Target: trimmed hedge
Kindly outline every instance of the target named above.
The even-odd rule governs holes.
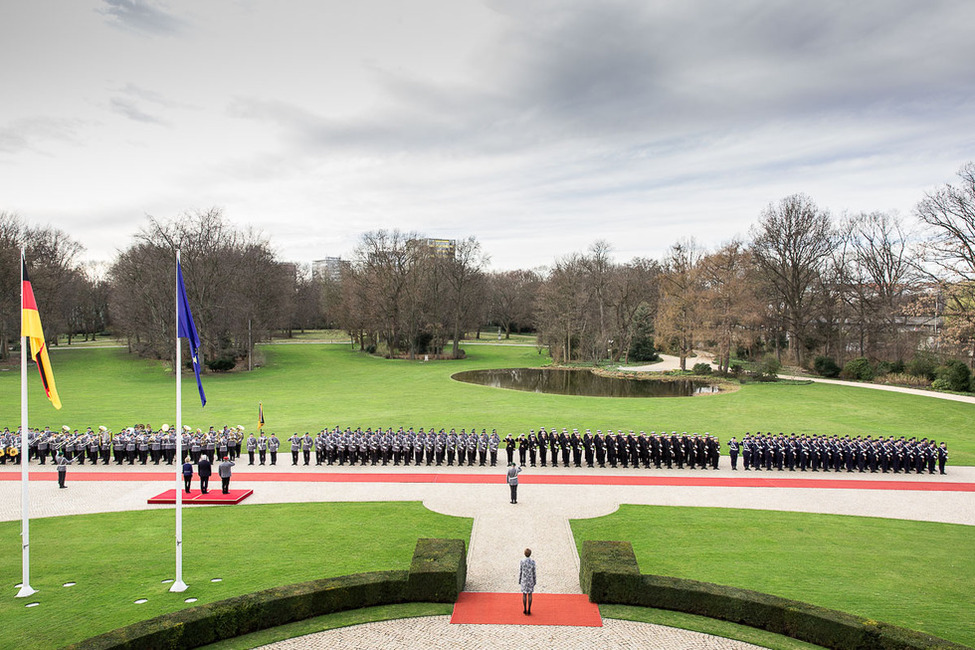
[[[72,649],[123,650],[169,650],[194,648],[268,628],[344,610],[407,602],[455,602],[466,578],[466,553],[464,540],[420,539],[417,544],[409,571],[389,571],[362,573],[277,587],[208,604],[189,608],[123,627],[67,647]]]
[[[466,548],[462,539],[437,539],[423,538],[418,540],[409,571],[409,588],[412,601],[427,602],[452,603],[456,601],[466,582]]]
[[[883,650],[918,650],[922,649],[961,650],[967,647],[923,633],[817,606],[753,591],[709,583],[656,575],[641,575],[630,542],[584,541],[580,561],[580,583],[592,602],[631,605],[678,611],[726,621],[766,630],[825,647],[840,650],[855,648],[875,648]]]

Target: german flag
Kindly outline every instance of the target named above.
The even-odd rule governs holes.
[[[48,398],[56,409],[61,409],[61,402],[56,387],[43,332],[40,318],[25,261],[22,255],[22,327],[21,336],[29,339],[32,359],[36,362],[45,391]]]

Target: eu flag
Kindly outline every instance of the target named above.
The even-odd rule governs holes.
[[[199,354],[200,340],[189,306],[180,265],[177,261],[177,315],[178,321],[177,336],[186,338],[189,344],[192,362],[201,400],[202,406],[206,405],[206,397],[202,386]]]

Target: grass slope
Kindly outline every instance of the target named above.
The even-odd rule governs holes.
[[[174,515],[172,509],[36,519],[31,522],[31,584],[39,593],[25,599],[15,599],[13,586],[21,577],[20,521],[0,523],[4,552],[0,554],[0,575],[8,591],[0,601],[0,648],[55,648],[119,627],[189,606],[183,599],[194,596],[202,604],[276,586],[366,571],[408,569],[418,537],[469,538],[472,520],[433,513],[418,503],[317,503],[185,509],[184,514],[184,579],[190,588],[182,594],[172,594],[162,580],[174,577]],[[31,601],[41,602],[38,607],[24,608]],[[149,599],[144,605],[133,604],[139,598]],[[77,582],[76,586],[62,587],[67,581]]]
[[[819,605],[926,632],[967,645],[975,646],[975,620],[972,616],[972,586],[975,582],[975,556],[970,552],[973,530],[971,526],[848,516],[711,508],[684,508],[622,505],[616,513],[602,518],[570,522],[578,545],[584,540],[630,540],[643,573],[673,576],[740,587]]]
[[[263,346],[267,364],[250,373],[210,374],[203,377],[209,405],[201,409],[192,375],[183,378],[183,421],[195,427],[244,424],[250,431],[256,428],[257,404],[263,401],[268,429],[286,437],[294,432],[316,431],[326,426],[387,426],[497,428],[502,435],[544,426],[712,432],[725,439],[752,430],[813,433],[904,435],[948,440],[952,464],[975,465],[975,406],[933,398],[827,384],[748,384],[735,393],[691,398],[623,399],[551,395],[503,390],[452,381],[449,375],[462,370],[543,365],[548,359],[530,347],[468,345],[466,360],[430,362],[380,359],[351,351],[348,345],[302,343]],[[56,350],[52,360],[64,408],[57,413],[43,397],[36,371],[29,372],[31,426],[108,426],[116,430],[137,422],[174,423],[175,381],[160,363],[136,359],[121,349]],[[0,373],[0,426],[16,427],[19,423],[19,372],[9,367]]]

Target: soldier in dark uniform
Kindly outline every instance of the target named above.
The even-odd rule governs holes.
[[[539,462],[542,467],[547,467],[547,458],[549,443],[548,437],[544,427],[540,427],[539,431],[536,437],[538,445]]]
[[[937,449],[937,460],[940,473],[942,475],[946,474],[945,468],[948,457],[947,442],[942,441]]]
[[[739,444],[733,435],[727,444],[732,470],[737,470],[737,463],[739,452]]]

